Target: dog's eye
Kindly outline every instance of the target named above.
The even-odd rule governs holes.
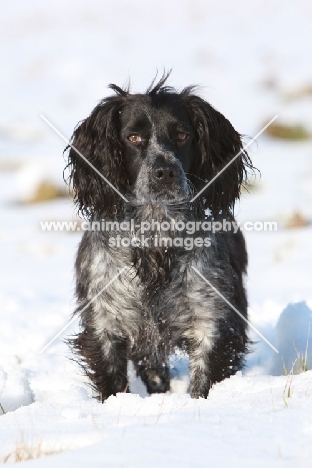
[[[142,142],[142,139],[140,135],[138,134],[131,134],[126,138],[132,143],[138,143]]]
[[[187,139],[189,135],[188,134],[184,132],[180,132],[179,134],[178,132],[177,139],[179,141],[183,141]]]

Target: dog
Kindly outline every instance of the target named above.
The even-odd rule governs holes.
[[[72,186],[78,211],[91,224],[107,226],[102,229],[90,229],[85,232],[79,246],[75,265],[77,306],[75,313],[80,319],[81,331],[70,340],[70,345],[102,402],[115,393],[129,391],[127,364],[130,359],[150,394],[170,391],[169,357],[179,348],[188,353],[190,379],[189,392],[193,398],[207,397],[211,386],[242,369],[249,344],[247,333],[247,300],[244,285],[247,263],[247,256],[243,233],[238,229],[208,229],[208,226],[234,225],[233,206],[238,198],[248,170],[252,164],[242,144],[241,136],[224,116],[196,94],[196,87],[190,86],[179,92],[165,84],[169,74],[165,74],[155,85],[155,80],[144,94],[131,94],[130,90],[110,85],[114,94],[102,100],[85,120],[79,123],[72,136],[68,156],[69,180]],[[233,306],[245,319],[238,315]]]

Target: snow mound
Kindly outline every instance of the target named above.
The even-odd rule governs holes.
[[[8,373],[3,370],[3,368],[0,368],[0,402],[2,407],[0,413],[14,411],[18,408],[22,406],[26,406],[31,404],[34,400],[32,392],[30,387],[27,373],[25,369],[17,368]]]
[[[299,372],[301,368],[308,369],[312,369],[312,311],[305,302],[294,303],[288,304],[281,314],[277,323],[275,331],[275,344],[280,353],[273,356],[271,365],[270,374],[275,375],[281,375],[292,371]]]

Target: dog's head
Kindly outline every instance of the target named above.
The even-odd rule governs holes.
[[[72,182],[78,207],[83,214],[89,217],[94,214],[107,218],[118,218],[123,214],[124,199],[120,194],[140,204],[149,202],[178,203],[189,201],[239,153],[238,157],[207,187],[195,201],[217,214],[222,210],[224,215],[231,210],[240,193],[240,188],[248,167],[252,167],[246,152],[242,150],[241,137],[226,118],[201,98],[193,94],[194,87],[186,88],[180,93],[164,85],[168,75],[162,78],[154,87],[150,87],[145,94],[133,94],[114,85],[109,86],[114,90],[115,95],[104,99],[95,107],[90,116],[78,125],[72,137],[69,158],[70,178]]]

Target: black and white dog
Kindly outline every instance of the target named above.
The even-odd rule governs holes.
[[[213,384],[241,370],[248,345],[245,321],[225,302],[224,297],[247,318],[247,301],[242,279],[246,271],[247,257],[243,235],[239,230],[219,229],[234,224],[232,211],[248,168],[252,168],[248,155],[242,149],[241,137],[226,118],[194,93],[194,86],[179,92],[165,85],[167,75],[143,94],[133,94],[114,85],[109,86],[116,93],[98,104],[89,116],[78,125],[72,137],[68,166],[78,208],[84,217],[98,227],[83,234],[76,261],[76,290],[78,305],[75,313],[79,315],[82,330],[70,343],[102,401],[119,392],[128,391],[127,361],[132,360],[149,393],[169,391],[170,387],[168,359],[177,347],[187,350],[190,364],[190,392],[193,398],[206,397]],[[196,194],[241,151],[240,155],[195,199]],[[113,189],[94,169],[104,176],[118,191]],[[76,149],[87,159],[88,163],[74,150]]]

